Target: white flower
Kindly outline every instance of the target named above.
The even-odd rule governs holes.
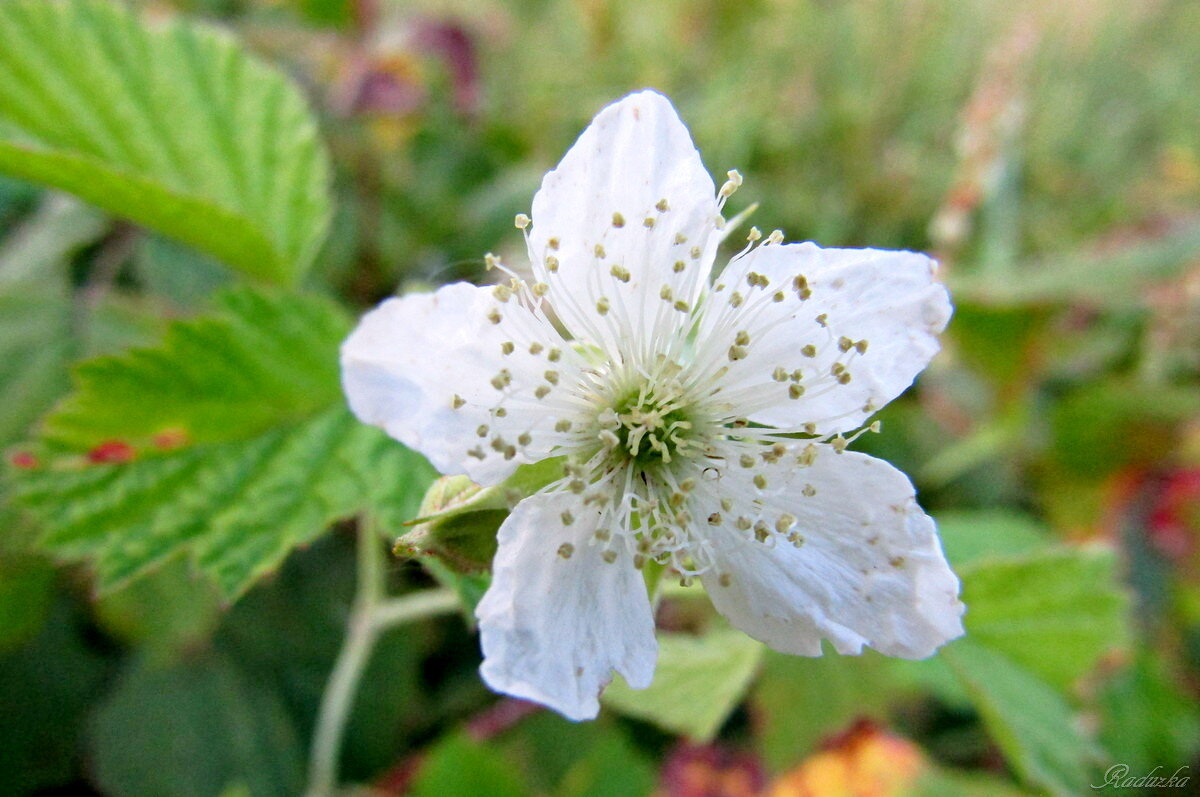
[[[485,486],[500,483],[521,464],[565,455],[563,478],[520,502],[499,530],[492,585],[477,609],[485,659],[481,675],[497,690],[543,703],[576,720],[597,715],[599,692],[617,670],[635,689],[649,686],[656,662],[654,622],[640,568],[651,559],[701,581],[717,609],[743,631],[782,652],[820,656],[823,637],[840,653],[859,653],[865,644],[894,657],[922,658],[962,632],[958,582],[945,561],[933,522],[917,505],[909,479],[884,461],[846,450],[847,435],[907,387],[935,353],[950,311],[946,290],[933,280],[934,262],[919,253],[784,244],[778,232],[735,255],[710,285],[709,274],[725,227],[720,208],[742,180],[735,171],[717,192],[687,131],[665,96],[645,90],[604,108],[533,197],[532,220],[520,215],[535,279],[482,288],[457,282],[430,294],[388,300],[364,318],[342,349],[343,381],[353,412],[429,458],[443,473],[464,474]],[[551,306],[566,334],[546,316]]]

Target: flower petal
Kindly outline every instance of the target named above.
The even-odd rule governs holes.
[[[811,243],[759,246],[743,257],[733,259],[718,279],[703,321],[701,339],[706,341],[706,357],[713,362],[725,359],[725,401],[753,421],[790,429],[812,423],[821,434],[858,428],[868,416],[904,391],[940,348],[936,337],[945,327],[952,310],[944,287],[933,280],[935,262],[914,252],[867,249],[822,249]],[[725,355],[741,332],[749,339],[736,360]]]
[[[577,367],[568,360],[549,362],[554,343],[563,342],[548,322],[511,298],[499,302],[493,290],[456,282],[430,294],[416,294],[388,300],[366,315],[341,348],[342,384],[353,412],[364,422],[384,428],[388,434],[425,455],[442,474],[465,474],[485,485],[501,482],[520,464],[542,460],[558,439],[553,427],[557,419],[573,415],[563,388],[578,380]],[[546,382],[548,371],[555,371],[555,385]]]
[[[682,327],[707,280],[719,238],[714,231],[719,212],[713,181],[705,169],[689,133],[666,97],[654,91],[641,91],[603,108],[554,170],[548,173],[533,201],[529,248],[535,276],[550,287],[548,299],[575,337],[600,345],[613,355],[635,345],[646,348],[642,353],[652,358],[652,331]]]
[[[480,672],[492,689],[545,704],[575,721],[596,717],[600,690],[610,681],[615,668],[633,688],[647,688],[652,678],[657,652],[652,614],[642,575],[622,551],[612,564],[601,560],[602,547],[591,544],[600,514],[571,493],[539,494],[523,500],[501,527],[492,583],[476,610],[485,660]],[[573,522],[566,526],[561,515],[572,512]]]
[[[894,657],[925,658],[942,644],[962,634],[959,582],[944,558],[933,521],[918,507],[910,481],[888,463],[857,452],[835,453],[831,446],[819,446],[811,465],[796,468],[794,450],[773,465],[726,469],[716,487],[698,497],[700,512],[720,514],[722,524],[708,527],[707,538],[716,567],[701,578],[716,607],[737,627],[781,652],[820,656],[822,638],[828,638],[839,653],[857,654],[865,644]],[[754,530],[738,530],[737,519],[746,518],[741,525],[762,523],[764,541],[756,541]],[[722,496],[731,508],[724,511],[719,503]]]

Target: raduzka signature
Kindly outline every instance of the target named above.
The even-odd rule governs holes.
[[[1184,788],[1190,780],[1189,767],[1184,765],[1167,776],[1162,766],[1157,766],[1148,773],[1141,775],[1131,775],[1129,766],[1125,764],[1115,764],[1105,771],[1103,783],[1098,785],[1092,784],[1091,788],[1098,790],[1108,788],[1120,789],[1125,788]]]

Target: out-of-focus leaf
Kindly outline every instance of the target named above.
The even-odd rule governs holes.
[[[73,780],[80,765],[82,726],[91,705],[99,696],[109,674],[110,664],[87,640],[84,619],[75,613],[64,599],[51,608],[50,617],[37,636],[19,649],[0,656],[0,704],[5,708],[0,714],[0,793],[11,795],[33,794],[42,788],[68,784]]]
[[[104,792],[119,797],[141,797],[152,794],[162,797],[210,797],[221,793],[229,786],[241,781],[251,794],[287,797],[301,793],[303,782],[303,746],[273,682],[250,678],[231,658],[215,652],[168,669],[157,669],[145,663],[133,663],[109,696],[99,707],[88,730],[97,783]]]
[[[474,623],[474,610],[490,584],[491,577],[489,572],[469,573],[461,573],[448,566],[439,558],[432,556],[422,557],[422,564],[440,584],[455,591],[459,598],[466,621],[473,627]]]
[[[488,748],[473,742],[460,735],[452,735],[442,740],[431,749],[409,791],[411,797],[443,797],[447,795],[486,795],[490,797],[523,797],[531,793],[522,783],[516,768],[509,762]]]
[[[864,722],[839,735],[836,742],[827,748],[811,756],[775,781],[766,792],[767,797],[807,797],[811,795],[871,795],[881,797],[904,797],[913,793],[913,789],[922,774],[930,768],[928,760],[916,744]]]
[[[656,774],[650,762],[622,735],[613,730],[600,736],[595,745],[573,763],[555,793],[557,797],[625,797],[629,795],[648,795],[653,793],[656,780]]]
[[[19,496],[46,528],[40,544],[62,557],[93,561],[102,591],[116,587],[184,548],[227,598],[235,598],[258,577],[275,568],[293,547],[311,540],[331,522],[381,503],[389,506],[414,490],[405,480],[419,460],[378,431],[357,422],[344,407],[338,384],[336,351],[350,324],[337,307],[322,298],[263,294],[244,290],[223,295],[215,315],[175,324],[161,345],[88,361],[77,370],[77,390],[44,423],[43,467],[17,471]]]
[[[26,555],[0,558],[0,653],[13,649],[38,632],[41,627],[53,598],[54,576],[53,568],[42,558]]]
[[[1001,280],[966,275],[952,280],[951,287],[956,296],[982,304],[1009,305],[1063,302],[1092,304],[1110,307],[1127,306],[1140,300],[1146,283],[1175,276],[1191,263],[1200,247],[1200,224],[1192,220],[1154,239],[1115,251],[1097,254],[1067,253],[1024,266]]]
[[[147,236],[140,241],[133,260],[137,276],[146,290],[169,301],[174,306],[191,314],[204,305],[215,292],[231,283],[231,275],[214,259],[186,246],[158,236]]]
[[[120,4],[91,0],[65,2],[14,0],[0,4],[0,171],[71,192],[107,210],[214,254],[236,269],[265,281],[292,283],[302,274],[323,238],[329,212],[328,165],[313,118],[299,92],[278,71],[258,61],[227,34],[186,21],[150,26]]]
[[[1046,546],[1050,540],[1043,527],[1029,516],[1010,510],[980,510],[976,511],[956,511],[937,513],[936,520],[944,551],[952,567],[963,567],[989,557],[1025,554]]]
[[[144,574],[130,582],[123,588],[103,595],[96,603],[95,609],[99,621],[109,633],[127,642],[139,646],[151,663],[162,664],[208,636],[215,627],[220,617],[221,602],[211,584],[196,575],[186,560],[180,557]]]
[[[1062,695],[1004,655],[965,638],[944,649],[940,655],[954,670],[966,687],[993,737],[1012,765],[1026,782],[1058,797],[1074,797],[1087,788],[1091,771],[1089,764],[1098,754],[1079,729],[1077,717]]]
[[[989,560],[962,570],[963,600],[969,608],[965,621],[968,640],[1005,656],[1048,684],[1063,690],[1092,668],[1104,652],[1128,643],[1127,597],[1118,586],[1115,555],[1108,549],[1058,549],[1023,556]]]
[[[770,651],[765,656],[763,671],[755,686],[753,707],[760,729],[758,736],[761,755],[772,770],[781,771],[812,752],[826,736],[860,718],[882,718],[892,697],[896,695],[884,659],[869,650],[856,657],[835,655],[827,648],[826,654],[816,658],[787,656]]]
[[[1104,718],[1100,737],[1112,761],[1129,765],[1131,773],[1148,773],[1157,765],[1169,770],[1174,764],[1193,761],[1200,750],[1200,706],[1174,679],[1165,664],[1157,654],[1143,649],[1129,667],[1106,683],[1098,698]]]
[[[616,678],[601,698],[606,705],[626,715],[639,718],[697,741],[706,742],[712,739],[731,712],[743,699],[763,655],[763,646],[738,630],[717,627],[699,636],[677,633],[659,633],[658,661],[651,687],[635,691]]]

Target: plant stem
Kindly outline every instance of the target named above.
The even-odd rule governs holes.
[[[379,635],[389,627],[451,611],[459,606],[458,596],[449,590],[432,590],[398,598],[386,598],[384,563],[381,542],[371,523],[364,520],[359,523],[357,547],[357,585],[346,636],[322,698],[310,755],[307,797],[332,797],[336,793],[338,761],[345,729],[358,685]]]

